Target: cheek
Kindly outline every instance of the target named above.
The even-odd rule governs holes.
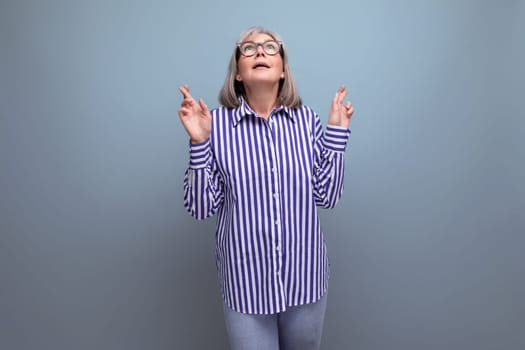
[[[247,71],[248,73],[249,68],[248,64],[242,61],[239,61],[237,69],[239,75],[244,75]]]
[[[277,64],[280,68],[281,71],[284,71],[284,64],[282,60],[283,59],[279,59],[279,62]]]

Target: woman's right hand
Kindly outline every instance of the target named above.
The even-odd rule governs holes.
[[[199,99],[198,103],[194,100],[189,91],[189,85],[185,85],[178,87],[184,98],[178,112],[180,119],[190,138],[190,143],[200,143],[206,141],[209,137],[211,130],[212,120],[211,115],[207,106],[202,99]]]

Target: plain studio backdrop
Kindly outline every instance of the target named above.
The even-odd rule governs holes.
[[[214,258],[214,218],[198,223],[183,209],[183,177],[188,161],[188,139],[176,113],[182,99],[176,87],[188,82],[195,97],[214,107],[238,33],[251,25],[262,25],[281,33],[288,47],[291,65],[304,101],[326,120],[331,98],[340,84],[345,83],[356,108],[347,152],[345,190],[337,209],[321,212],[332,268],[323,349],[436,349],[521,350],[525,348],[525,142],[524,124],[525,1],[325,1],[315,2],[259,1],[3,1],[0,7],[0,348],[7,350],[46,349],[167,349],[228,349]]]

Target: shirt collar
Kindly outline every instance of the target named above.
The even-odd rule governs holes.
[[[236,127],[237,125],[245,116],[256,115],[256,114],[251,108],[242,96],[239,99],[240,105],[234,109],[232,114],[233,118],[233,126]],[[292,109],[286,106],[282,105],[274,109],[274,112],[278,112],[283,111],[285,115],[289,117],[293,123],[295,121],[294,114]]]

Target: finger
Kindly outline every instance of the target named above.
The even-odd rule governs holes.
[[[189,99],[193,100],[193,98],[190,93],[189,86],[186,84],[180,87],[179,86],[179,90],[182,94],[185,99]]]
[[[185,108],[189,110],[193,108],[194,107],[194,103],[193,100],[188,99],[184,99],[181,104],[181,108]]]
[[[178,114],[181,119],[184,118],[187,114],[188,116],[188,110],[185,108],[181,108],[178,110]]]
[[[207,105],[206,105],[202,99],[199,99],[199,104],[202,110],[202,112],[204,115],[208,115],[209,114],[209,110]]]
[[[183,85],[184,86],[179,87],[179,90],[182,94],[184,98],[192,98],[189,87],[187,84]]]
[[[184,98],[182,102],[181,103],[180,107],[181,109],[183,108],[189,111],[191,111],[194,109],[195,105],[195,101],[190,97],[188,98]]]
[[[344,85],[341,85],[338,90],[337,90],[333,99],[332,104],[334,108],[340,107],[342,102],[342,94],[344,90]]]
[[[181,103],[183,103],[191,106],[195,104],[196,102],[191,96],[189,97],[185,97]]]
[[[350,110],[349,108],[347,112],[347,117],[350,118],[351,118],[354,112],[354,110],[353,105],[351,108],[350,106]]]
[[[185,114],[185,115],[189,114],[193,112],[192,108],[188,106],[181,106],[179,109],[179,113],[181,113],[181,112]]]
[[[347,93],[346,87],[343,85],[342,84],[338,91],[338,104],[342,104],[343,101]]]
[[[339,88],[339,89],[335,94],[332,100],[332,108],[337,108],[340,104],[340,94],[341,88]]]

